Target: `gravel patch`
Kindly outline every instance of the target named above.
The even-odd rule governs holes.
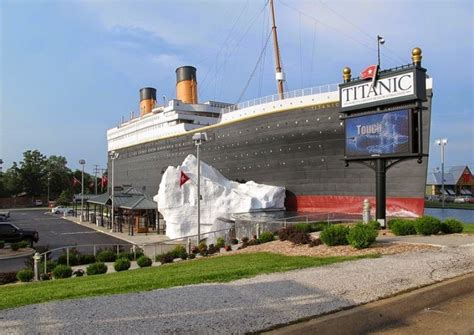
[[[404,291],[471,272],[474,268],[474,246],[457,247],[438,250],[427,250],[387,256],[375,259],[366,259],[301,270],[264,275],[223,284],[203,284],[144,292],[46,303],[0,311],[0,329],[7,334],[24,334],[28,333],[43,334],[114,334],[118,333],[139,334],[238,334],[255,331],[309,317],[372,301]]]

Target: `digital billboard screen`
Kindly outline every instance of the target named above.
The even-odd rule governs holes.
[[[345,121],[345,136],[346,140],[345,151],[346,158],[351,158],[377,156],[389,156],[411,154],[410,135],[410,123],[411,109],[401,110],[379,113],[348,118]]]

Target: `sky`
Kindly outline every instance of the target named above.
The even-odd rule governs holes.
[[[148,86],[157,87],[157,100],[175,98],[175,69],[182,65],[194,65],[198,70],[199,101],[214,100],[234,103],[276,93],[273,50],[270,39],[266,44],[270,31],[269,15],[265,0],[232,0],[88,1],[1,0],[0,6],[0,155],[5,170],[15,161],[20,161],[24,151],[38,149],[45,155],[65,155],[71,168],[79,168],[79,159],[86,159],[86,171],[92,172],[94,163],[105,168],[107,153],[106,130],[117,125],[122,117],[138,111],[139,89]],[[412,47],[421,47],[423,51],[422,64],[433,79],[434,90],[429,169],[439,166],[440,158],[439,147],[433,143],[438,138],[448,138],[446,165],[474,165],[473,68],[473,5],[471,1],[357,1],[319,0],[305,1],[275,0],[277,27],[287,89],[292,90],[341,82],[343,66],[350,66],[355,76],[365,67],[377,62],[376,35],[382,35],[386,41],[382,48],[381,67],[386,68],[409,63]]]

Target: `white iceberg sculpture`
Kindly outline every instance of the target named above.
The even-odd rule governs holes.
[[[262,210],[284,210],[285,188],[281,187],[258,184],[252,181],[241,183],[228,180],[215,168],[201,161],[201,234],[207,232],[225,228],[222,222],[218,218],[234,213],[241,213]],[[153,198],[158,204],[158,209],[166,222],[166,234],[170,239],[197,234],[197,160],[195,156],[189,154],[180,166],[176,167],[170,166],[166,169],[159,186],[158,194]],[[180,186],[181,171],[190,179]]]

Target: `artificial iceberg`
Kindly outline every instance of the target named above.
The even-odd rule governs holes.
[[[253,182],[240,183],[232,181],[223,176],[217,169],[201,161],[201,233],[212,231],[225,228],[222,222],[218,218],[234,213],[242,213],[263,210],[284,210],[285,191],[284,187],[266,185]],[[158,193],[154,198],[158,205],[158,209],[166,222],[166,234],[170,239],[197,234],[197,160],[195,156],[189,154],[179,167],[168,166],[161,180]],[[180,186],[181,171],[190,179]]]

